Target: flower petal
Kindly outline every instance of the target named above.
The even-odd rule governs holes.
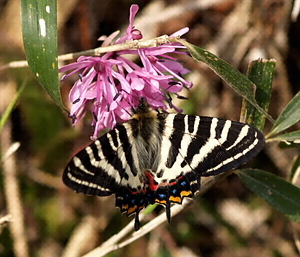
[[[179,30],[176,32],[175,32],[168,37],[174,37],[181,36],[185,34],[190,30],[188,29],[190,28],[186,27],[184,28],[183,28]]]

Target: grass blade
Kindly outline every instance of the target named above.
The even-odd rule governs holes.
[[[299,91],[288,104],[279,116],[270,132],[267,136],[269,138],[274,135],[290,127],[300,120],[300,91]]]
[[[267,112],[268,110],[271,96],[273,77],[275,69],[276,61],[272,59],[271,60],[261,59],[253,61],[249,64],[247,75],[250,80],[257,86],[255,93],[255,99],[257,103],[261,108]],[[243,100],[243,106],[242,110],[241,121],[252,125],[260,130],[263,130],[265,122],[265,116],[260,112],[252,105],[247,101]]]

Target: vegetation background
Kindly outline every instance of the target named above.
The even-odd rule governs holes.
[[[28,68],[4,69],[0,67],[0,112],[1,116],[21,85],[26,84],[16,107],[0,135],[2,155],[12,142],[20,142],[20,147],[14,156],[10,169],[17,174],[17,181],[6,179],[0,166],[0,216],[2,222],[0,228],[0,256],[7,257],[12,256],[23,257],[32,256],[55,257],[82,256],[119,231],[132,219],[122,215],[114,206],[114,196],[103,198],[92,197],[76,194],[62,184],[61,176],[64,168],[73,154],[90,143],[91,128],[89,116],[75,128],[71,127],[70,121],[52,101],[38,84]],[[271,0],[152,0],[135,1],[121,0],[65,0],[58,3],[59,53],[61,54],[91,49],[99,46],[98,37],[127,27],[130,4],[136,3],[141,7],[134,26],[142,31],[144,38],[151,38],[165,34],[169,35],[187,25],[191,31],[184,37],[189,42],[211,51],[245,74],[249,61],[259,58],[275,58],[277,63],[269,112],[275,119],[300,88],[300,34],[299,1]],[[297,246],[300,228],[247,189],[236,175],[231,175],[217,184],[202,197],[197,197],[192,205],[172,219],[172,223],[163,225],[126,247],[113,252],[107,256],[149,256],[153,257],[166,256],[245,257],[249,256],[263,257],[298,256]],[[192,71],[188,77],[194,84],[193,88],[185,93],[189,100],[180,100],[184,113],[220,117],[237,120],[240,114],[241,98],[206,66],[187,57],[185,63]],[[0,66],[18,60],[25,60],[22,38],[20,16],[20,0],[0,1]],[[259,155],[247,166],[263,169],[287,179],[298,152],[294,149],[281,150],[276,143],[269,143]],[[19,215],[6,223],[8,204],[17,204]],[[21,238],[12,237],[9,224],[21,220]],[[68,106],[67,97],[73,81],[69,79],[62,84],[61,90],[65,105]],[[14,184],[19,191],[19,195],[4,193],[8,183]],[[150,221],[163,208],[158,208],[145,219]],[[265,134],[272,124],[266,123]]]

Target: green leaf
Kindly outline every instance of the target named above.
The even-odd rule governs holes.
[[[268,138],[275,134],[276,134],[290,127],[300,120],[300,91],[299,91],[288,104],[279,116],[270,132],[267,136]]]
[[[20,96],[26,85],[26,84],[27,83],[23,82],[22,86],[19,88],[17,93],[13,99],[10,102],[9,106],[7,106],[7,107],[0,119],[0,134],[1,132],[3,127],[10,115],[13,110],[13,109],[17,102],[20,97]]]
[[[248,69],[247,75],[250,80],[257,86],[255,93],[255,99],[260,107],[267,112],[268,110],[271,96],[273,77],[275,69],[276,61],[272,59],[271,60],[261,59],[253,61],[249,64]],[[260,130],[263,130],[265,121],[265,116],[260,112],[252,105],[247,101],[243,98],[243,106],[242,111],[241,120],[247,123],[252,125]]]
[[[267,172],[261,170],[253,169],[243,169],[237,173],[248,188],[255,192],[258,195],[265,200],[276,209],[287,216],[291,219],[299,223],[300,223],[300,189],[292,184],[284,180],[279,177]]]
[[[230,86],[234,90],[240,95],[253,105],[257,109],[265,115],[269,120],[273,121],[272,117],[263,110],[257,103],[254,96],[253,90],[255,86],[253,82],[252,82],[245,76],[226,62],[213,54],[199,47],[193,45],[181,39],[177,39],[177,41],[186,46],[191,55],[195,60],[204,62]]]
[[[298,131],[295,131],[288,133],[283,134],[272,137],[266,140],[269,142],[272,141],[299,141],[294,143],[300,143],[300,130],[296,130]]]
[[[60,108],[64,109],[61,98],[59,86],[58,72],[57,51],[57,1],[41,0],[22,0],[21,3],[22,29],[24,46],[29,66],[40,84],[52,98]]]

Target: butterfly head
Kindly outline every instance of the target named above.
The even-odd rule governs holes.
[[[146,99],[142,97],[138,106],[135,110],[134,108],[133,111],[132,119],[140,120],[149,119],[156,119],[157,115],[157,111],[156,113],[150,106]]]
[[[134,111],[134,113],[138,114],[141,113],[145,113],[149,111],[150,110],[150,106],[146,99],[147,98],[142,97],[141,99],[140,97],[140,102],[138,106]]]

